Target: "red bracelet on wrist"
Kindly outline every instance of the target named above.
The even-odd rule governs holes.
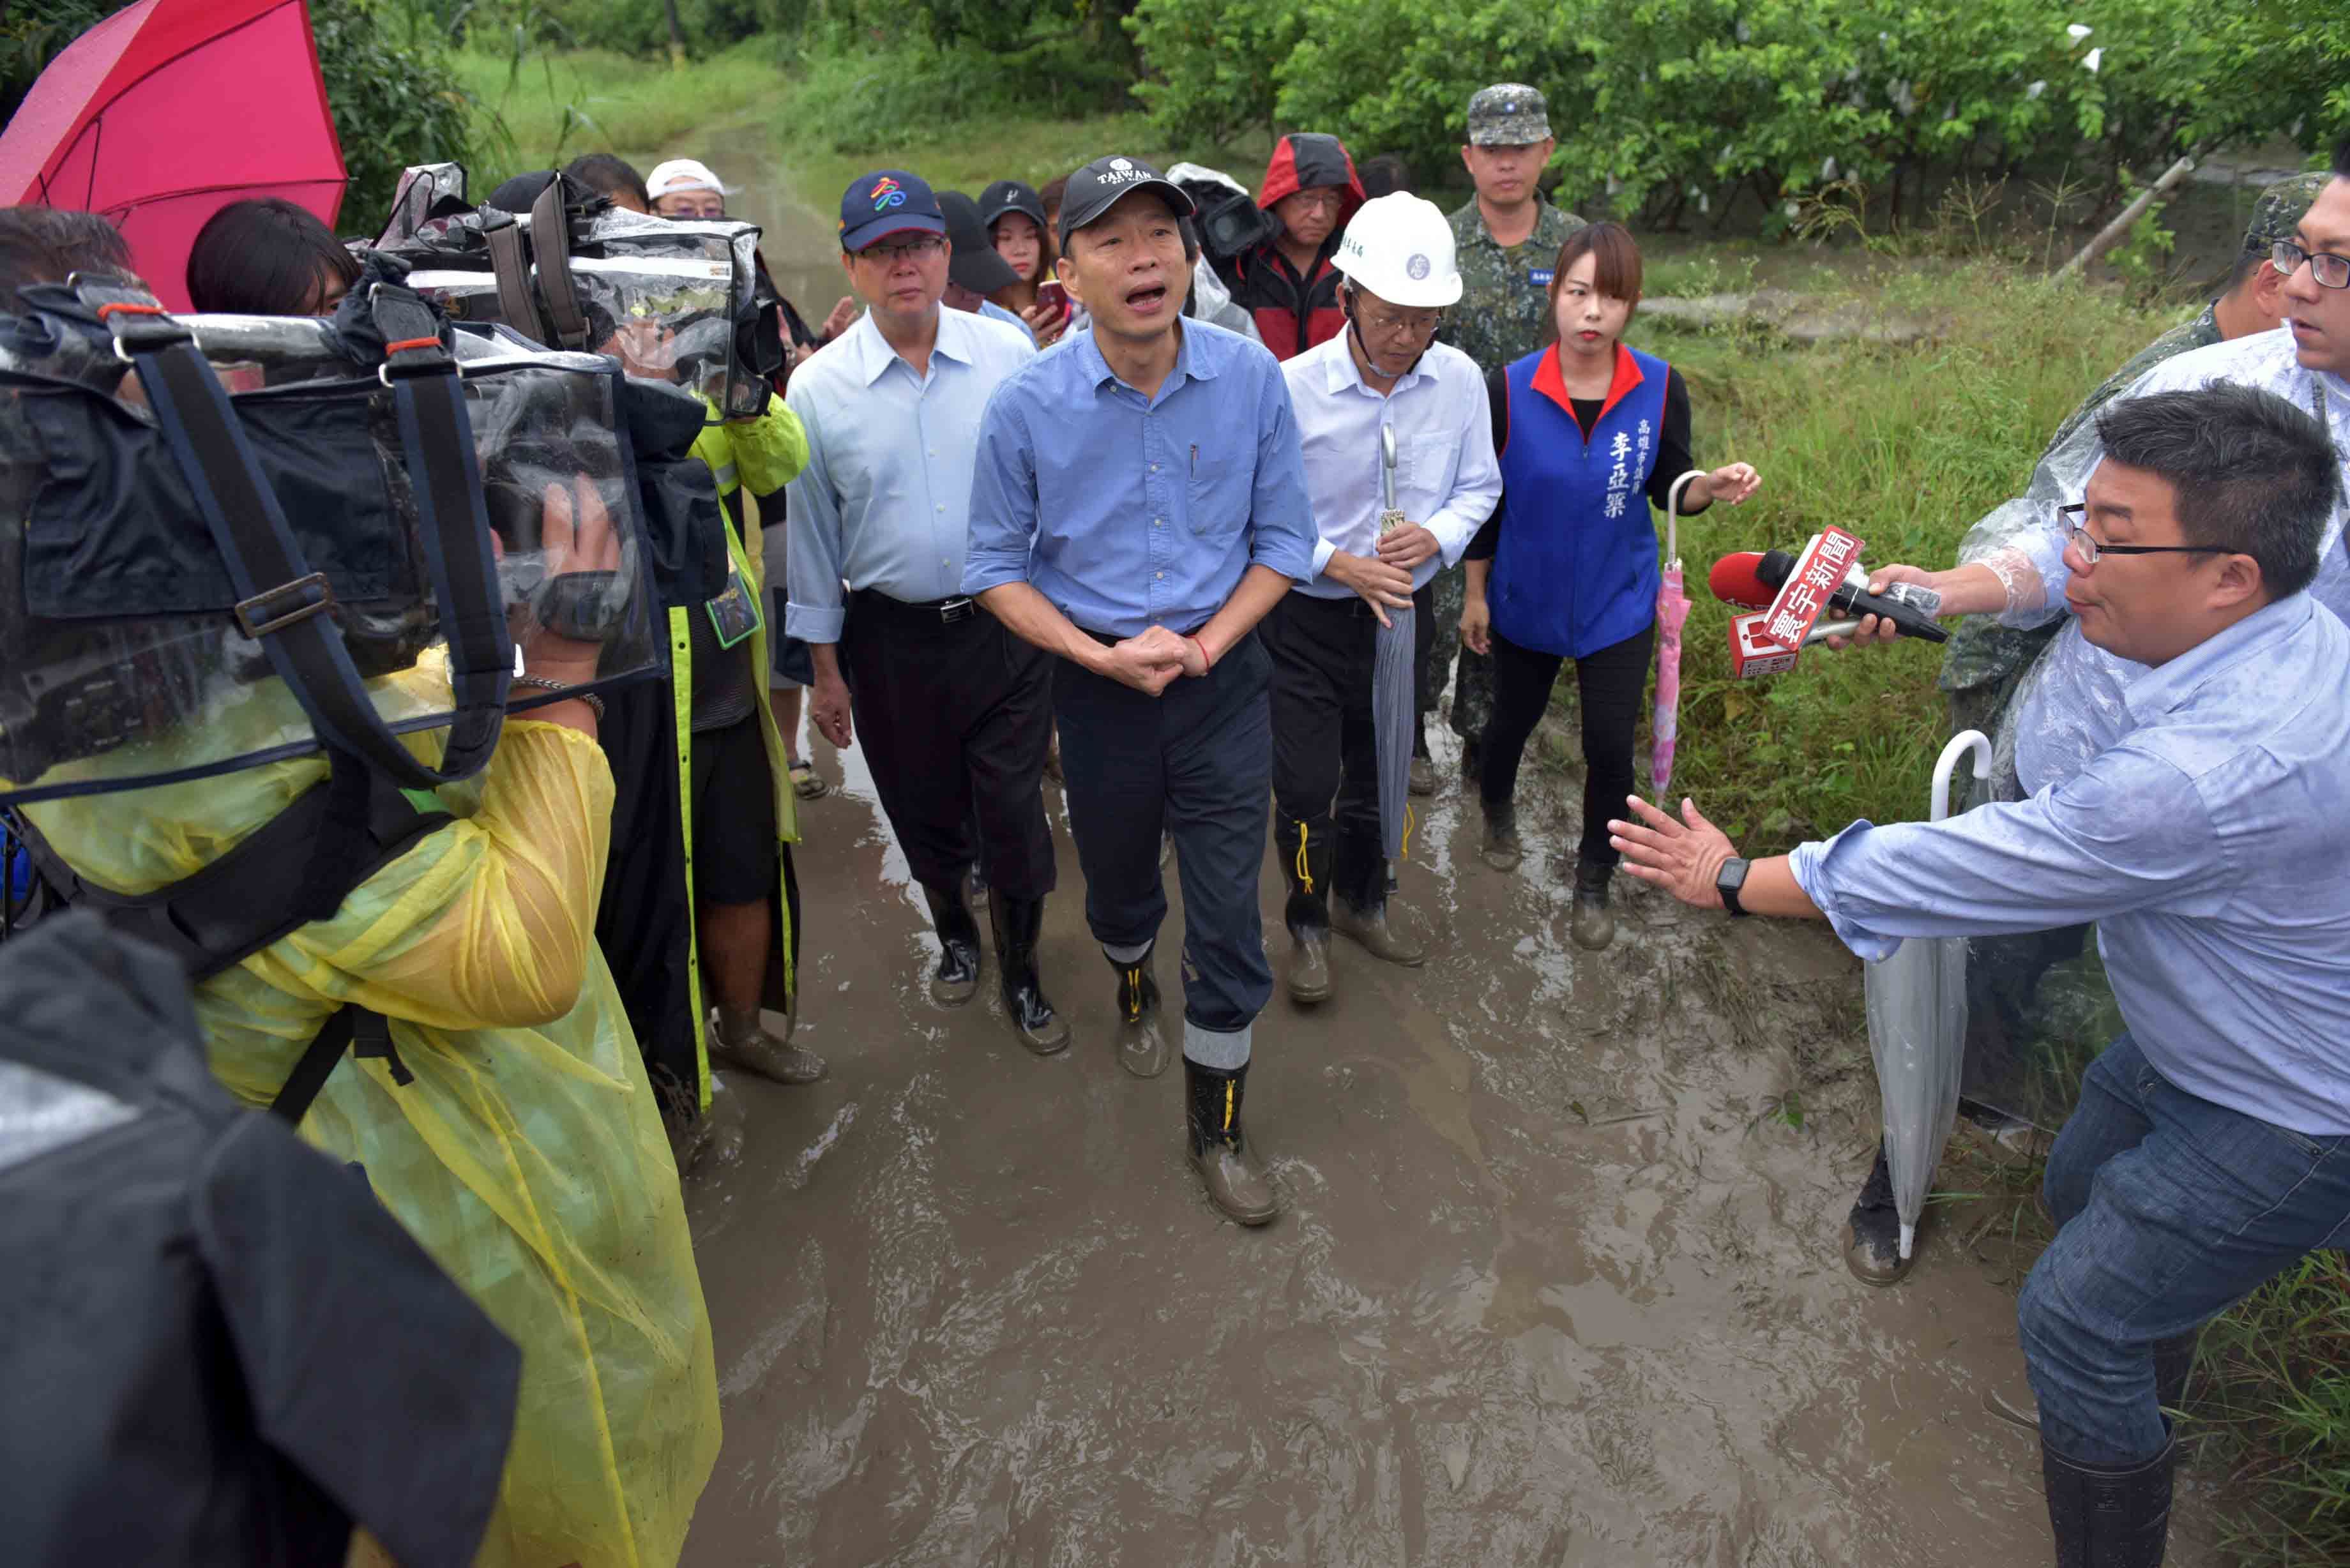
[[[1211,670],[1214,662],[1213,658],[1210,655],[1203,643],[1196,634],[1187,634],[1188,639],[1192,641],[1201,653],[1203,663]]]

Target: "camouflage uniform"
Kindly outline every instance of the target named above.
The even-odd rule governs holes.
[[[1991,735],[2022,677],[2064,623],[2061,615],[2029,629],[2001,626],[1992,616],[1968,617],[1951,636],[1938,683],[1950,696],[1952,733],[1973,728]],[[2176,356],[2222,341],[2214,304],[2192,319],[2164,333],[2099,385],[2059,426],[2042,458],[2062,448],[2098,410],[2158,365]],[[2330,174],[2315,171],[2269,185],[2256,200],[2242,243],[2242,254],[2265,254],[2279,239],[2290,239]]]
[[[1559,248],[1583,220],[1537,198],[1538,213],[1534,231],[1520,244],[1505,248],[1496,244],[1473,199],[1449,217],[1464,287],[1461,302],[1447,311],[1444,340],[1463,351],[1487,374],[1547,345],[1553,337],[1548,298],[1549,275]],[[1457,652],[1460,674],[1450,718],[1451,730],[1473,746],[1482,738],[1492,707],[1491,659],[1459,647],[1459,625],[1464,594],[1464,568],[1457,566],[1439,573],[1432,582],[1434,627],[1430,658],[1423,667],[1419,703],[1422,713],[1434,711]],[[1485,88],[1471,98],[1468,113],[1469,140],[1477,145],[1523,145],[1551,138],[1543,95],[1529,86],[1506,83]]]

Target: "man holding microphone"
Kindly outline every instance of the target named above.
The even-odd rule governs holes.
[[[2309,592],[2343,492],[2336,452],[2314,418],[2272,393],[2223,383],[2122,400],[2097,417],[2104,458],[2068,518],[2066,600],[2085,639],[2130,666],[2111,739],[2065,778],[2019,802],[1990,804],[1939,824],[1854,825],[1832,839],[1752,864],[1687,801],[1679,822],[1633,798],[1637,819],[1609,825],[1628,871],[1700,909],[1825,920],[1863,958],[1883,959],[1905,938],[2015,932],[2093,920],[2126,1030],[2094,1063],[2046,1169],[2045,1198],[2061,1230],[2027,1280],[2019,1306],[2021,1336],[2039,1408],[2047,1499],[2061,1568],[2149,1568],[2162,1560],[2170,1497],[2171,1439],[2162,1407],[2178,1399],[2200,1325],[2310,1251],[2350,1242],[2350,634]]]
[[[1052,680],[1072,832],[1087,884],[1087,922],[1118,978],[1121,1064],[1142,1077],[1164,1068],[1150,955],[1167,907],[1159,858],[1162,826],[1173,833],[1185,908],[1183,1050],[1190,1154],[1215,1206],[1243,1225],[1269,1222],[1279,1203],[1240,1125],[1255,1016],[1271,995],[1257,902],[1272,769],[1267,657],[1253,628],[1296,581],[1313,576],[1315,533],[1289,394],[1277,364],[1262,344],[1180,315],[1191,275],[1180,221],[1193,211],[1185,193],[1146,164],[1113,155],[1070,176],[1060,213],[1060,278],[1088,314],[1091,327],[1011,375],[988,405],[980,433],[964,589],[1022,639],[1059,656]]]

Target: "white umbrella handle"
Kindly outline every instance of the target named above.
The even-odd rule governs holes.
[[[1939,758],[1934,771],[1929,821],[1942,821],[1948,816],[1951,778],[1960,755],[1971,750],[1973,757],[1973,777],[1980,782],[1991,778],[1992,761],[1991,742],[1981,731],[1969,730],[1955,736],[1946,744]]]
[[[1678,542],[1678,507],[1684,489],[1690,481],[1705,476],[1707,471],[1693,469],[1677,477],[1669,488],[1668,504],[1668,560],[1677,565],[1679,559]]]

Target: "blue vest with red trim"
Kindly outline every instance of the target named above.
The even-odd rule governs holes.
[[[1575,659],[1630,638],[1652,622],[1660,585],[1659,545],[1645,493],[1660,441],[1668,374],[1666,361],[1618,344],[1615,379],[1587,441],[1574,415],[1560,375],[1555,345],[1507,366],[1508,429],[1501,462],[1506,490],[1487,594],[1493,630],[1523,648]]]

